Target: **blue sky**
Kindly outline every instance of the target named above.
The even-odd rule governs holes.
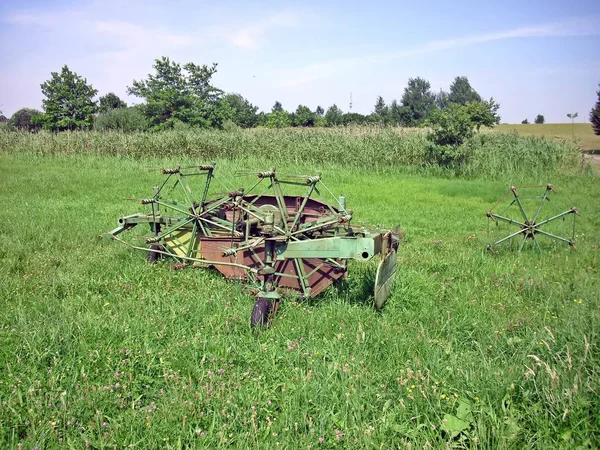
[[[501,105],[502,122],[515,123],[542,113],[548,122],[567,122],[567,112],[579,112],[579,121],[586,121],[600,83],[600,2],[596,0],[569,1],[427,1],[415,2],[391,1],[209,2],[195,0],[141,1],[3,0],[0,6],[0,109],[8,116],[21,107],[41,108],[40,84],[65,65],[86,78],[102,95],[113,91],[131,104],[140,100],[126,96],[126,87],[151,72],[153,60],[163,55],[182,63],[219,64],[213,83],[224,91],[240,93],[267,112],[277,99],[290,111],[302,103],[314,109],[318,104],[326,108],[334,103],[348,112],[351,92],[354,112],[370,113],[379,94],[388,102],[400,98],[409,77],[423,77],[430,81],[433,91],[447,90],[455,76],[467,76],[477,91],[485,98],[494,97]]]

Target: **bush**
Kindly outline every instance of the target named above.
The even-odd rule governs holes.
[[[267,115],[266,128],[283,128],[291,126],[291,121],[287,112],[285,111],[276,111]]]
[[[489,101],[470,102],[464,105],[451,103],[444,109],[433,109],[427,122],[431,127],[432,131],[426,136],[429,142],[428,151],[431,159],[440,165],[447,165],[453,163],[463,164],[469,156],[469,145],[464,144],[473,138],[475,129],[479,133],[481,126],[492,127],[500,122],[500,117],[496,114],[499,106],[492,98]]]
[[[451,163],[462,163],[466,158],[465,150],[462,146],[465,141],[471,138],[474,134],[474,124],[470,115],[467,107],[453,103],[443,110],[434,109],[431,114],[429,121],[432,131],[427,135],[428,145],[428,154],[432,160],[440,165],[447,165]]]
[[[119,108],[110,110],[97,116],[94,121],[94,128],[99,131],[117,131],[128,132],[145,131],[148,127],[147,121],[141,111],[136,107],[130,107],[126,108]]]
[[[8,120],[7,124],[9,129],[34,132],[39,131],[41,127],[41,124],[39,120],[42,116],[42,114],[39,110],[27,108],[22,108],[13,114],[13,116]]]

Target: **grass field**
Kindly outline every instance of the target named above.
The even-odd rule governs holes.
[[[577,206],[581,213],[577,231],[578,251],[544,241],[544,252],[505,250],[495,257],[483,250],[488,241],[486,212],[514,180],[510,179],[434,177],[391,168],[375,172],[325,161],[318,166],[332,191],[345,194],[356,219],[386,226],[401,223],[408,239],[399,252],[399,275],[391,297],[381,314],[372,309],[362,287],[373,266],[352,265],[349,282],[309,303],[284,302],[273,327],[255,334],[247,326],[253,301],[242,286],[205,270],[173,271],[167,260],[150,267],[141,254],[97,236],[115,226],[116,218],[140,209],[124,198],[146,196],[162,175],[148,168],[173,165],[174,159],[132,159],[77,154],[48,156],[6,153],[0,155],[0,296],[4,304],[0,316],[0,447],[5,448],[198,448],[597,448],[600,444],[600,274],[600,180],[588,174],[523,174],[523,184],[554,183],[558,190],[552,208]],[[243,167],[264,168],[266,160],[218,160],[218,167],[231,171]],[[278,162],[278,167],[290,172],[315,172],[313,162]]]
[[[595,150],[600,152],[600,136],[595,135],[591,123],[577,123],[573,124],[569,123],[551,124],[539,124],[503,124],[494,128],[495,131],[504,133],[516,131],[522,136],[528,136],[545,137],[557,141],[565,140],[571,142],[575,142],[584,150],[590,151]]]

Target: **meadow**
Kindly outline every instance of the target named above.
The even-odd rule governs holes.
[[[558,123],[536,124],[502,124],[492,129],[496,132],[505,133],[516,132],[522,136],[530,136],[543,137],[555,141],[567,141],[572,142],[585,151],[593,151],[600,152],[600,136],[595,135],[591,124],[587,122],[585,123]]]
[[[5,448],[216,448],[597,448],[600,444],[600,275],[600,180],[584,167],[575,148],[534,137],[492,134],[475,144],[466,167],[435,168],[427,160],[421,135],[371,130],[318,132],[257,130],[246,132],[167,133],[152,136],[87,133],[38,134],[0,133],[0,299],[0,447]],[[253,300],[246,287],[205,269],[174,271],[170,260],[150,266],[142,254],[98,237],[115,226],[117,218],[142,208],[125,198],[148,196],[161,177],[160,167],[213,160],[224,173],[271,167],[290,173],[323,172],[323,180],[336,193],[344,194],[356,220],[388,227],[400,223],[407,237],[399,252],[399,273],[390,299],[381,313],[373,309],[364,286],[375,265],[351,264],[349,280],[309,302],[285,301],[272,327],[253,333],[248,326]],[[489,239],[486,212],[511,184],[543,184],[554,183],[553,208],[579,208],[576,236],[578,250],[543,240],[543,251],[503,249],[495,256],[484,250]]]

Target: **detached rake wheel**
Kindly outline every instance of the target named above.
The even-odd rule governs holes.
[[[550,202],[549,194],[556,191],[551,184],[543,186],[527,186],[519,187],[511,186],[507,191],[486,214],[489,220],[489,225],[493,225],[495,233],[495,238],[491,240],[491,233],[488,227],[488,234],[490,238],[490,242],[486,248],[495,254],[499,245],[517,242],[519,251],[523,250],[528,242],[540,252],[541,247],[538,241],[542,237],[567,244],[575,250],[575,216],[579,215],[578,209],[574,208],[561,212],[556,211],[549,213],[543,207]],[[572,226],[567,227],[567,217],[572,215]]]

